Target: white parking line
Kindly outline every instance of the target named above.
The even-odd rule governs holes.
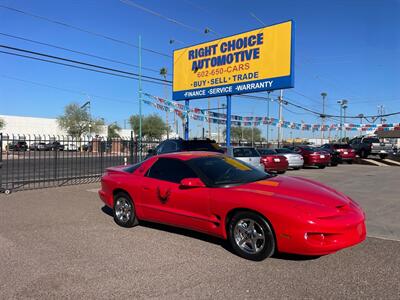
[[[97,188],[93,189],[89,189],[85,191],[90,192],[97,193],[99,189]]]
[[[366,158],[362,159],[363,160],[370,163],[377,165],[377,166],[386,167],[389,165],[385,164],[384,164],[375,160],[369,159],[364,159]]]
[[[367,237],[379,239],[393,241],[400,242],[400,239],[391,238],[378,236],[371,235],[367,235]]]
[[[400,166],[400,162],[389,159],[383,159],[383,161],[386,161],[390,163],[395,164]]]

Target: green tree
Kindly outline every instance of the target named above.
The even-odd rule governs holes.
[[[5,121],[2,119],[0,119],[0,130],[4,128],[5,126]]]
[[[257,142],[262,140],[261,131],[259,128],[255,127],[237,127],[233,126],[235,127],[231,127],[231,141],[234,142],[240,142],[238,141],[247,142],[253,142],[251,141]],[[226,129],[225,128],[222,135],[226,136]]]
[[[142,117],[142,137],[150,139],[161,139],[163,135],[167,133],[167,127],[164,121],[157,114],[153,114],[148,116]],[[137,136],[139,129],[139,115],[132,115],[129,120],[132,129],[133,129],[135,136]]]
[[[104,125],[104,120],[97,118],[92,118],[88,112],[75,103],[72,103],[67,105],[64,109],[64,114],[58,117],[57,120],[59,127],[67,131],[68,134],[75,137],[81,137],[82,135],[90,133],[97,134],[101,133],[102,128]]]
[[[118,138],[120,137],[119,132],[121,129],[121,128],[117,123],[113,123],[109,125],[108,124],[107,132],[108,130],[107,134],[108,138]]]

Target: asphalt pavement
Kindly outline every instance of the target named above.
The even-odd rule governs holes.
[[[117,226],[110,215],[110,211],[104,208],[96,193],[99,184],[82,185],[20,192],[6,196],[0,196],[0,299],[54,299],[58,298],[81,299],[103,299],[120,298],[147,299],[151,298],[166,299],[186,298],[199,299],[213,298],[254,299],[310,298],[321,299],[400,299],[400,243],[399,239],[400,189],[398,178],[400,168],[388,167],[344,166],[322,170],[305,170],[288,172],[289,176],[299,175],[320,180],[348,193],[363,206],[367,213],[368,238],[364,243],[321,258],[311,258],[282,254],[260,262],[247,261],[231,253],[225,243],[215,238],[189,231],[148,223],[128,229]]]

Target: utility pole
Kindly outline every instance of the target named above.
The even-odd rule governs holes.
[[[278,128],[278,148],[279,148],[281,144],[282,132],[282,113],[283,95],[283,91],[281,88],[280,92],[280,96],[278,97],[279,109],[279,124],[280,126]]]
[[[337,102],[340,106],[340,142],[342,142],[343,129],[342,112],[343,111],[345,112],[346,107],[347,109],[347,105],[348,101],[344,99],[342,100],[338,100]],[[346,138],[346,135],[345,136]]]
[[[324,138],[324,134],[325,116],[325,100],[327,96],[327,94],[326,92],[322,92],[321,94],[322,98],[322,107],[321,124],[321,146],[324,142],[323,143]]]
[[[380,116],[381,120],[381,124],[384,124],[386,120],[385,120],[383,116],[385,112],[384,105],[379,105],[378,108],[378,115]]]

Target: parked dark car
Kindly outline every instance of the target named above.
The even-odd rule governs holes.
[[[369,136],[367,137],[357,137],[349,141],[350,146],[352,147],[361,158],[366,158],[370,155],[378,155],[382,159],[386,158],[389,154],[389,153],[393,151],[393,144],[387,143],[380,141],[378,137]]]
[[[329,165],[331,161],[331,156],[329,152],[324,151],[319,148],[307,145],[303,145],[305,146],[297,146],[291,147],[295,152],[300,154],[303,156],[304,162],[304,166],[315,166],[321,169],[322,169]]]
[[[184,139],[169,139],[162,142],[154,149],[149,149],[148,154],[146,158],[156,155],[175,152],[190,151],[206,151],[223,153],[223,150],[219,146],[214,140],[206,139],[182,140]]]
[[[27,151],[28,147],[27,143],[24,141],[16,141],[18,142],[13,142],[8,144],[7,147],[8,150],[11,151]]]
[[[353,162],[356,157],[356,153],[354,149],[352,149],[350,145],[346,144],[336,144],[330,143],[332,144],[325,144],[321,147],[322,149],[330,151],[332,153],[336,153],[339,157],[339,163],[344,162],[346,162],[350,164]]]
[[[64,150],[64,144],[63,146],[60,142],[56,141],[52,141],[54,142],[50,142],[45,146],[47,147],[46,150],[51,151],[57,150],[62,151]]]

